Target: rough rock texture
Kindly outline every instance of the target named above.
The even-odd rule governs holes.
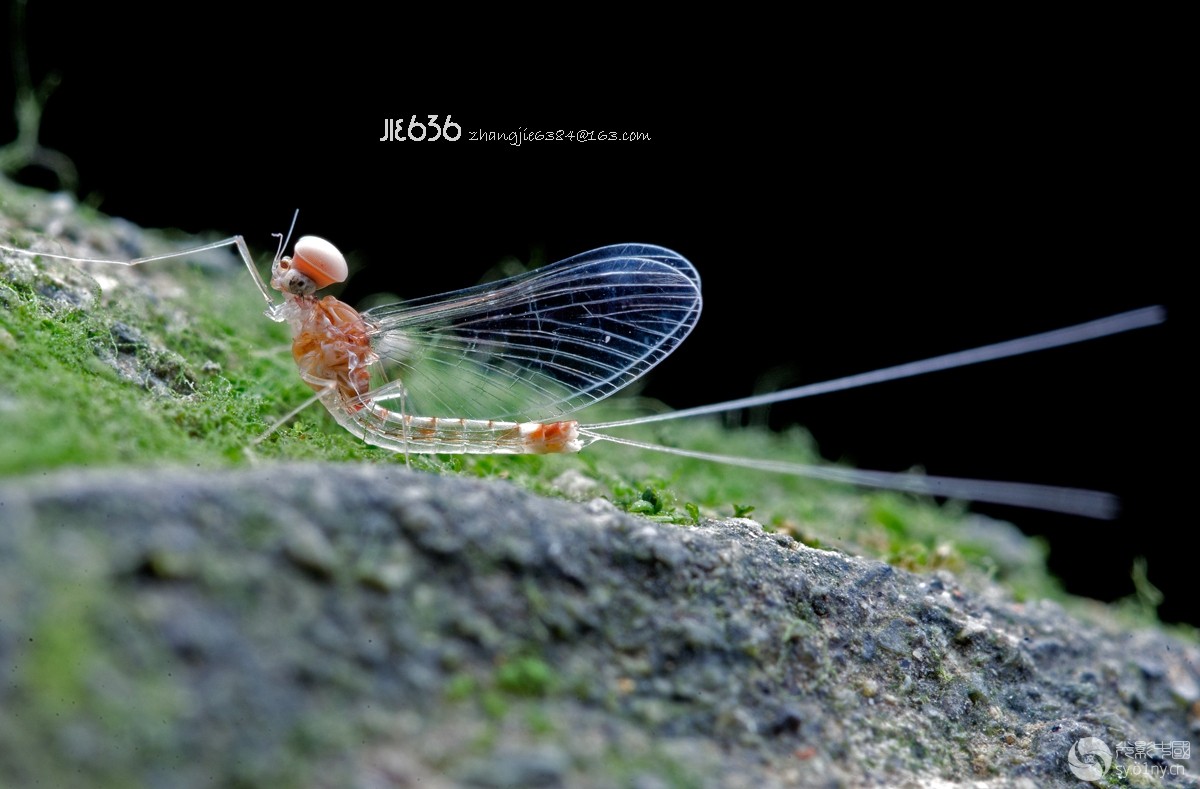
[[[880,562],[811,549],[744,519],[674,527],[619,513],[603,499],[584,505],[539,499],[508,484],[424,475],[393,464],[268,464],[230,469],[265,423],[308,391],[295,377],[283,337],[259,332],[262,305],[236,262],[213,263],[200,277],[190,264],[105,268],[0,251],[0,474],[0,558],[0,787],[72,787],[735,786],[1075,786],[1067,755],[1081,738],[1144,743],[1140,755],[1120,755],[1101,784],[1198,786],[1181,747],[1200,737],[1200,650],[1193,639],[1122,625],[1104,608],[1073,617],[1053,603],[1021,603],[974,573],[915,575]],[[177,248],[131,225],[83,210],[71,198],[19,190],[0,179],[0,243],[82,257],[127,259]],[[978,518],[956,530],[1008,572],[1042,561],[1012,527]],[[328,446],[319,432],[296,431],[262,454]],[[558,489],[603,490],[595,481],[565,473]],[[860,503],[823,509],[845,522],[864,516]],[[363,457],[347,440],[333,457]],[[300,392],[261,405],[288,384]]]
[[[967,592],[950,575],[917,576],[871,561],[811,549],[745,519],[670,527],[615,512],[603,501],[577,505],[540,499],[504,483],[441,478],[396,467],[298,464],[229,471],[62,472],[0,483],[0,781],[6,786],[598,786],[1077,785],[1065,761],[1072,743],[1088,735],[1106,741],[1194,741],[1200,728],[1200,648],[1162,633],[1120,631],[1071,618],[1054,604],[1016,604],[998,592]],[[1118,762],[1166,772],[1162,786],[1196,786],[1189,760],[1155,753]]]

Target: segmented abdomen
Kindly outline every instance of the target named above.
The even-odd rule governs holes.
[[[542,454],[580,451],[584,444],[578,433],[578,421],[539,423],[410,416],[398,413],[369,402],[358,408],[344,407],[335,416],[342,425],[370,443],[397,451],[413,453],[524,454]]]

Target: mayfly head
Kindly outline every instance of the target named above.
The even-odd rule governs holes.
[[[344,256],[333,244],[324,239],[313,236],[303,236],[295,244],[294,255],[277,258],[272,265],[271,287],[284,293],[296,296],[310,296],[317,290],[334,283],[344,281],[349,273]]]

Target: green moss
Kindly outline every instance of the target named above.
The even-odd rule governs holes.
[[[25,474],[65,467],[178,464],[211,468],[287,459],[405,463],[405,456],[365,444],[344,431],[321,407],[315,405],[259,443],[255,443],[277,418],[312,396],[290,360],[288,329],[263,317],[263,301],[240,266],[196,266],[180,261],[161,261],[139,268],[139,275],[165,278],[173,286],[166,297],[149,299],[119,284],[102,294],[92,279],[89,293],[104,307],[84,308],[55,298],[55,277],[109,277],[103,267],[41,261],[31,275],[29,258],[0,257],[0,474]],[[769,529],[792,536],[811,546],[875,556],[920,572],[942,568],[999,580],[1021,597],[1062,596],[1045,569],[1045,551],[1036,543],[1017,561],[995,557],[991,546],[963,528],[963,508],[892,493],[867,493],[844,486],[599,443],[577,456],[413,456],[407,460],[416,470],[506,479],[540,494],[563,496],[557,481],[570,470],[595,483],[592,492],[631,512],[665,523],[696,524],[704,517],[752,514]],[[722,454],[809,463],[819,459],[809,435],[798,427],[781,434],[753,428],[727,429],[713,419],[661,423],[622,431],[640,440]],[[23,221],[41,196],[0,181],[0,205],[10,224]],[[110,231],[102,215],[79,208],[71,238],[102,238]],[[617,401],[593,410],[592,421],[629,414],[631,401]],[[189,241],[148,237],[157,248],[179,248]],[[20,245],[25,235],[8,231],[0,241]],[[135,375],[118,374],[123,362]]]
[[[652,776],[674,789],[695,789],[709,784],[693,770],[668,754],[656,749],[643,753],[632,755],[614,747],[604,764],[603,774],[610,775],[622,785],[637,785],[645,780],[646,776]]]
[[[51,588],[41,616],[30,637],[25,664],[25,680],[39,701],[44,715],[49,719],[72,713],[85,705],[87,691],[86,680],[90,659],[96,652],[90,618],[90,610],[97,600],[91,585],[79,584],[74,586]]]
[[[5,758],[4,775],[10,779],[51,786],[77,785],[79,769],[88,770],[88,785],[102,787],[136,786],[142,782],[141,768],[170,751],[173,728],[179,724],[186,705],[181,691],[161,667],[168,665],[169,656],[149,644],[135,654],[112,648],[129,626],[129,613],[111,601],[114,591],[100,551],[82,540],[56,546],[53,555],[26,547],[20,560],[37,591],[23,612],[30,624],[26,636],[9,654],[21,696],[20,703],[0,707],[0,740],[13,747]],[[89,734],[86,742],[71,741],[75,731]],[[48,753],[71,753],[71,759],[49,759]],[[91,728],[93,721],[103,721],[103,728]]]
[[[464,701],[475,696],[479,688],[478,684],[474,677],[468,674],[457,674],[449,678],[443,691],[446,700],[454,702]]]
[[[484,714],[490,719],[496,721],[502,720],[508,713],[509,705],[508,700],[499,692],[492,690],[484,692],[480,697],[480,707]]]
[[[550,735],[556,732],[557,728],[552,717],[548,714],[546,710],[536,706],[532,706],[524,711],[524,718],[526,727],[530,733],[536,736],[543,737]]]
[[[557,676],[546,662],[534,657],[519,657],[500,664],[496,674],[496,687],[508,693],[519,696],[536,697],[548,695],[558,684]]]

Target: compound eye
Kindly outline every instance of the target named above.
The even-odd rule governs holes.
[[[284,281],[285,285],[284,290],[289,293],[300,296],[306,296],[311,295],[318,289],[312,279],[295,270],[287,272]]]
[[[348,274],[348,268],[344,256],[333,244],[322,238],[313,236],[303,236],[296,242],[291,263],[292,267],[312,280],[319,289],[336,282],[343,282]],[[281,263],[288,259],[284,258]]]

